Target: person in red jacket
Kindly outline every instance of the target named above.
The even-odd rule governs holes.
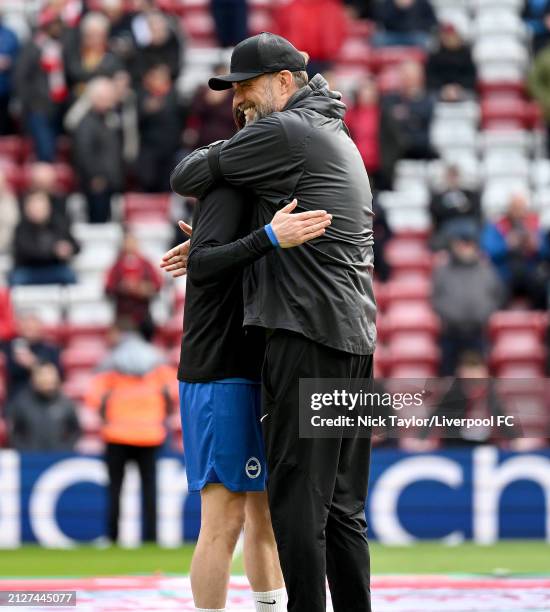
[[[276,32],[290,41],[296,48],[306,52],[309,56],[307,71],[310,78],[318,72],[322,73],[329,69],[336,57],[346,37],[346,17],[343,5],[340,0],[293,0],[288,4],[283,4],[275,14]]]
[[[376,182],[376,176],[380,169],[380,151],[379,134],[380,114],[378,94],[376,83],[372,77],[365,77],[360,83],[355,93],[353,105],[348,110],[346,116],[346,122],[353,140],[358,148],[370,178]]]
[[[126,230],[120,254],[107,274],[105,290],[107,295],[113,299],[117,317],[130,318],[146,338],[152,338],[154,327],[150,312],[150,303],[162,286],[162,281],[155,268],[147,258],[140,252],[137,237],[129,231]]]

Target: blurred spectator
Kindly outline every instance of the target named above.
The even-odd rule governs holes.
[[[80,427],[74,403],[61,392],[60,377],[57,367],[52,363],[42,363],[35,366],[32,371],[30,385],[22,390],[7,407],[7,414],[11,432],[10,437],[11,446],[20,451],[44,452],[49,451],[72,451],[81,433]]]
[[[10,133],[11,129],[11,125],[9,111],[9,105],[12,94],[13,85],[12,80],[14,66],[19,49],[19,43],[15,33],[3,23],[2,13],[0,11],[0,136]]]
[[[530,93],[541,107],[546,125],[546,137],[547,155],[550,155],[550,44],[539,52],[535,58],[528,76],[527,82]]]
[[[16,327],[15,328],[15,323],[9,290],[4,287],[0,287],[0,343],[7,342],[14,336]]]
[[[233,136],[236,130],[232,107],[232,94],[231,90],[214,91],[205,85],[197,88],[192,100],[184,136],[184,145],[191,150],[195,148],[206,146],[217,140],[228,139]],[[219,64],[214,69],[214,74],[219,75],[227,73],[227,67],[223,64]]]
[[[14,230],[19,220],[19,207],[16,196],[12,191],[7,183],[5,175],[0,167],[0,254],[7,253],[10,249],[12,243]]]
[[[123,188],[124,176],[122,161],[122,148],[118,124],[114,111],[116,104],[116,91],[111,80],[98,77],[89,86],[90,109],[74,131],[73,150],[82,188],[86,196],[90,223],[104,223],[109,221],[111,216],[111,199],[114,193],[118,192]]]
[[[225,48],[234,46],[249,36],[248,29],[248,13],[247,0],[210,0],[211,10],[215,25],[217,37],[220,46]]]
[[[473,95],[476,87],[476,68],[472,58],[471,49],[462,37],[456,26],[448,22],[441,25],[439,33],[439,45],[436,50],[432,51],[429,56],[426,70],[428,81],[428,89],[438,95],[443,101],[450,102],[461,101]]]
[[[118,70],[111,80],[113,87],[115,100],[112,112],[117,115],[113,119],[117,124],[117,128],[122,145],[122,155],[124,163],[128,166],[135,162],[138,153],[139,143],[137,96],[131,85],[130,74],[124,70]],[[64,126],[69,133],[74,133],[77,128],[91,108],[90,92],[94,86],[94,80],[86,88],[81,96],[76,100],[67,113],[64,120]]]
[[[482,235],[482,247],[489,256],[508,289],[510,297],[526,297],[534,308],[545,309],[547,305],[546,294],[546,280],[542,274],[540,266],[543,261],[550,259],[550,246],[548,236],[540,227],[538,215],[529,211],[528,199],[522,192],[512,195],[506,214],[495,223],[486,225]]]
[[[98,76],[111,77],[123,67],[119,59],[109,51],[108,39],[110,24],[106,16],[101,13],[93,12],[87,14],[80,23],[79,34],[65,49],[65,62],[67,79],[75,97],[81,96],[87,83]]]
[[[342,46],[347,33],[347,20],[341,0],[291,0],[291,2],[283,4],[279,7],[276,13],[276,31],[289,40],[298,49],[307,52],[309,56],[307,67],[308,74],[310,78],[317,73],[323,73],[330,68]]]
[[[30,166],[29,177],[29,189],[32,191],[42,191],[47,193],[51,202],[54,216],[66,220],[67,216],[66,203],[66,198],[60,189],[56,170],[54,165],[46,162],[35,162]]]
[[[159,11],[150,11],[142,15],[138,15],[134,20],[133,30],[136,41],[136,51],[131,66],[132,75],[136,84],[140,84],[145,74],[151,67],[161,64],[168,66],[171,78],[174,82],[178,77],[182,68],[183,56],[183,36],[178,23]]]
[[[479,194],[461,187],[459,167],[452,164],[446,167],[444,188],[432,197],[430,204],[430,210],[432,225],[432,232],[431,245],[434,250],[439,250],[447,247],[447,232],[456,219],[468,219],[479,226],[481,222],[481,210]]]
[[[109,499],[108,536],[113,542],[117,541],[120,498],[125,466],[130,460],[137,463],[141,478],[144,525],[144,540],[153,542],[156,538],[156,472],[155,463],[157,452],[165,441],[167,433],[165,423],[168,415],[173,410],[172,389],[174,377],[173,369],[163,365],[163,359],[157,349],[147,342],[134,330],[128,321],[120,321],[118,331],[120,338],[113,351],[101,365],[101,371],[92,381],[85,404],[100,413],[102,421],[102,437],[106,444],[106,460],[109,476]]]
[[[411,61],[405,61],[400,68],[400,92],[390,94],[382,100],[381,142],[384,170],[387,177],[392,173],[391,165],[398,159],[432,159],[435,155],[430,143],[430,126],[433,114],[434,104],[433,100],[425,88],[425,77],[424,68],[421,64]]]
[[[32,139],[38,161],[55,162],[57,136],[60,132],[62,116],[68,96],[61,40],[63,25],[58,13],[50,7],[46,7],[40,14],[38,31],[23,48],[16,64],[16,88],[18,97],[21,102],[24,121]]]
[[[70,267],[70,260],[79,250],[79,246],[70,231],[66,223],[53,215],[51,203],[48,194],[42,191],[28,192],[24,202],[22,218],[15,230],[13,247],[14,267],[10,275],[10,285],[47,284],[68,284],[77,282],[75,274]]]
[[[385,210],[379,205],[377,195],[375,192],[373,200],[373,207],[374,217],[373,221],[374,243],[373,247],[376,278],[383,282],[388,280],[391,273],[391,269],[385,257],[385,247],[392,237],[393,233],[387,221]]]
[[[110,50],[123,62],[127,62],[135,50],[135,43],[132,32],[132,23],[133,15],[125,10],[124,4],[124,0],[100,0],[99,9],[107,18],[109,22],[109,30],[108,37]]]
[[[550,40],[550,0],[525,0],[525,2],[522,16],[532,36],[533,50],[537,54]]]
[[[52,363],[60,370],[60,351],[57,346],[46,340],[41,320],[34,313],[24,313],[17,317],[15,334],[4,347],[6,358],[6,375],[8,398],[13,397],[26,386],[30,379],[32,369],[40,363]]]
[[[151,192],[170,192],[170,173],[174,166],[174,159],[181,142],[182,128],[182,110],[177,93],[172,83],[168,66],[160,64],[150,68],[144,75],[142,87],[138,95],[139,127],[140,137],[140,149],[137,161],[136,177],[144,191]]]
[[[353,104],[346,113],[346,123],[353,139],[360,153],[371,180],[375,180],[381,166],[380,151],[380,135],[379,131],[380,113],[378,92],[375,80],[367,75],[359,84],[354,96]]]
[[[437,24],[437,19],[433,8],[429,0],[381,0],[377,9],[376,22],[380,29],[373,37],[372,41],[375,46],[417,46],[427,48],[431,38],[430,34]]]
[[[152,337],[154,328],[150,310],[150,303],[159,291],[162,285],[162,280],[157,270],[139,250],[139,243],[135,235],[126,230],[122,248],[115,262],[108,272],[105,289],[108,296],[114,300],[117,317],[130,319],[148,340]]]
[[[482,259],[478,243],[478,230],[474,223],[464,222],[455,226],[450,236],[449,261],[436,269],[433,276],[432,300],[434,309],[441,319],[442,328],[440,340],[442,350],[440,372],[442,376],[453,376],[455,372],[459,355],[467,350],[484,352],[486,347],[485,331],[489,316],[503,304],[504,291],[502,284],[490,264]]]

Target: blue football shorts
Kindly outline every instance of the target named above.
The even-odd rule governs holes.
[[[210,483],[220,483],[233,492],[251,492],[264,491],[266,482],[266,465],[260,419],[261,384],[244,379],[225,379],[204,383],[179,382],[180,404],[185,460],[189,491],[199,491]]]

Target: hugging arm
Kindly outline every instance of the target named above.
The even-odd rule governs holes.
[[[180,222],[181,229],[187,233],[193,232],[192,242],[182,243],[165,254],[161,266],[175,278],[188,273],[191,281],[197,286],[221,280],[227,275],[254,262],[276,248],[288,248],[297,246],[324,234],[326,228],[331,222],[332,216],[322,210],[291,214],[298,202],[294,200],[278,211],[268,226],[255,230],[241,238],[234,239],[243,233],[242,221],[250,218],[250,208],[231,191],[227,189],[223,202],[213,203],[212,199],[220,196],[221,189],[217,189],[210,193],[202,204],[201,214],[195,230]]]
[[[201,286],[222,281],[235,272],[259,259],[275,247],[264,228],[258,229],[242,237],[250,225],[252,209],[246,195],[225,185],[211,191],[200,203],[200,208],[193,232],[187,264],[188,279],[196,286]]]
[[[220,181],[224,180],[235,186],[248,187],[256,191],[267,185],[272,185],[289,166],[291,155],[289,144],[279,119],[275,116],[269,116],[243,128],[228,141],[221,141],[195,151],[181,161],[172,172],[170,181],[172,189],[181,195],[202,198]]]

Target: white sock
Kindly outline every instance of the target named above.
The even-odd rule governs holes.
[[[253,592],[252,594],[255,605],[256,612],[286,612],[286,588],[280,588],[280,589],[264,592]]]
[[[226,612],[225,609],[210,609],[196,608],[194,609],[198,612]]]

